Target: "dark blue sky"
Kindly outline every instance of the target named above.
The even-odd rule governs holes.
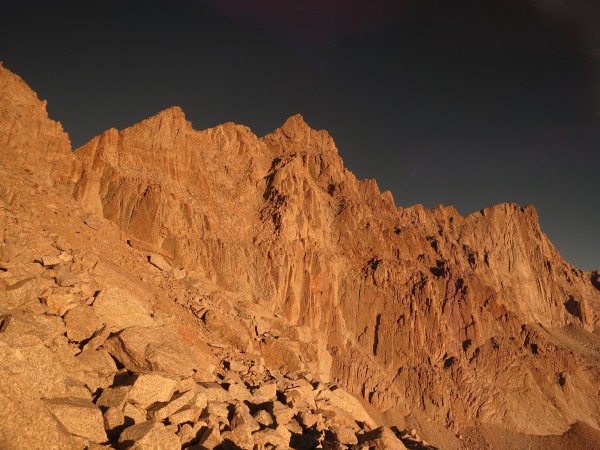
[[[600,269],[600,184],[598,174],[600,167],[600,8],[592,1],[527,0],[455,1],[406,0],[402,1],[313,0],[286,2],[279,0],[182,0],[167,2],[24,1],[4,9],[0,24],[0,61],[24,78],[47,104],[52,117],[62,122],[76,147],[110,127],[124,128],[172,105],[180,105],[198,130],[228,121],[246,124],[261,136],[277,128],[288,116],[300,112],[313,127],[326,129],[333,135],[344,162],[360,178],[376,178],[382,190],[391,190],[398,206],[452,204],[464,215],[498,202],[534,203],[539,213],[542,227],[568,261],[585,270]]]

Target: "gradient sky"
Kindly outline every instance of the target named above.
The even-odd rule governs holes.
[[[300,112],[313,128],[326,129],[333,135],[346,166],[360,178],[376,178],[381,190],[392,190],[397,206],[451,204],[464,214],[504,201],[536,205],[542,227],[568,262],[587,270],[600,269],[600,2],[593,0],[491,0],[487,1],[397,0],[307,0],[300,2],[277,0],[179,0],[159,2],[97,1],[21,1],[3,8],[0,20],[0,61],[19,75],[47,102],[51,117],[62,122],[76,148],[109,127],[124,128],[175,104],[181,106],[197,130],[230,121],[248,125],[260,136],[280,126],[288,116]]]

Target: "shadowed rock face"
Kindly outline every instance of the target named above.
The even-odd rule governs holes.
[[[175,267],[182,267],[281,315],[291,323],[305,329],[318,341],[324,362],[332,355],[330,377],[380,410],[429,418],[447,426],[468,426],[478,421],[532,434],[561,433],[577,420],[599,429],[600,405],[597,399],[600,375],[597,331],[600,317],[600,294],[596,274],[584,273],[565,262],[540,229],[535,208],[503,203],[462,218],[453,207],[396,208],[390,192],[380,193],[374,180],[359,181],[344,166],[328,132],[312,130],[299,115],[289,118],[281,128],[260,139],[245,127],[229,123],[203,131],[194,130],[179,108],[171,108],[126,130],[107,130],[70,156],[68,139],[58,124],[47,119],[43,105],[17,77],[0,68],[0,86],[5,85],[0,101],[2,117],[0,141],[7,142],[8,153],[33,165],[73,194],[87,209],[116,223],[127,237],[156,249]],[[14,132],[13,123],[23,131]]]

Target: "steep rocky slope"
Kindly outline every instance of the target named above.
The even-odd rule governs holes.
[[[178,108],[171,108],[124,131],[108,130],[71,155],[68,139],[58,123],[48,120],[44,105],[19,78],[0,67],[0,137],[4,201],[3,232],[4,290],[8,293],[29,276],[37,287],[26,295],[42,300],[42,317],[49,317],[48,291],[62,288],[59,277],[45,268],[43,257],[65,253],[56,240],[65,235],[84,240],[86,251],[100,253],[105,264],[77,267],[81,246],[67,248],[64,264],[84,282],[104,284],[76,292],[79,302],[94,308],[110,285],[128,289],[147,302],[148,308],[167,311],[170,322],[187,325],[180,338],[196,336],[199,354],[186,354],[188,372],[175,374],[181,379],[196,373],[196,381],[227,380],[227,371],[204,373],[197,363],[209,354],[215,364],[228,358],[225,352],[264,363],[262,379],[242,380],[249,391],[271,379],[277,381],[279,397],[289,388],[283,380],[307,378],[316,397],[326,382],[334,381],[368,403],[369,413],[356,406],[350,417],[364,424],[361,414],[372,415],[374,422],[346,433],[361,436],[377,425],[412,425],[443,448],[474,448],[494,440],[480,432],[487,429],[543,435],[562,434],[578,421],[593,430],[600,428],[600,340],[597,333],[600,311],[599,274],[582,272],[565,263],[540,229],[534,208],[503,204],[463,217],[452,208],[396,208],[390,193],[380,193],[374,180],[358,181],[344,166],[328,133],[311,129],[299,115],[288,119],[280,129],[260,139],[246,127],[230,124],[196,132]],[[121,338],[132,325],[110,329],[95,349],[109,353],[130,375],[150,370],[164,372],[165,364],[146,355],[134,364]],[[69,335],[67,311],[58,310],[67,327],[66,336],[58,322],[51,341],[58,339],[77,358],[89,338],[111,320],[99,318],[90,335],[79,341]],[[52,227],[31,225],[49,203],[60,204]],[[116,367],[111,379],[95,384],[79,379],[96,403],[102,390],[115,385]],[[25,240],[41,234],[47,240],[26,250]],[[222,342],[219,351],[208,351],[202,342]],[[24,305],[3,306],[11,316]],[[32,402],[49,395],[43,390],[30,397]],[[147,259],[164,270],[148,276],[153,267]],[[34,345],[48,348],[48,335]],[[155,319],[145,309],[140,320]],[[147,343],[152,337],[129,337]],[[166,326],[162,322],[137,326]],[[71,193],[78,203],[64,197]]]

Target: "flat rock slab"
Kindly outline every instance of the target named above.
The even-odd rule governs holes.
[[[149,257],[149,262],[156,267],[161,270],[167,272],[171,270],[172,268],[171,264],[164,258],[161,256],[157,254],[151,254]]]
[[[104,429],[104,420],[101,410],[89,400],[80,398],[69,397],[65,398],[46,399],[45,403],[48,408],[69,432],[77,436],[80,436],[95,442],[100,443],[106,442],[108,439]]]
[[[191,376],[195,370],[214,364],[215,358],[210,354],[204,353],[199,346],[185,342],[174,328],[168,326],[158,327],[136,327],[123,330],[106,341],[104,345],[108,352],[129,370],[135,372],[156,371],[166,373],[180,377]]]
[[[149,309],[136,297],[131,293],[123,289],[116,287],[111,287],[102,290],[95,300],[93,306],[100,322],[108,324],[118,330],[120,330],[134,326],[139,326],[150,327],[155,325],[154,320],[151,318]]]
[[[176,395],[167,405],[156,408],[151,411],[152,418],[156,421],[161,421],[165,419],[178,411],[189,404],[193,400],[195,396],[195,392],[191,391],[184,392],[186,393]]]

